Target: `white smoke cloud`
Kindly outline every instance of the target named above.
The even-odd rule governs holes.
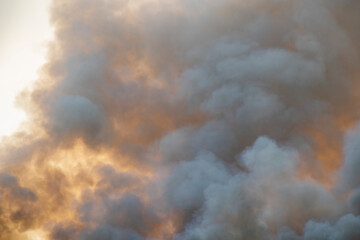
[[[358,175],[360,134],[359,129],[348,132],[359,119],[360,100],[357,92],[360,60],[360,32],[356,26],[360,20],[360,3],[355,0],[255,0],[251,1],[181,0],[168,1],[138,0],[65,0],[60,2],[54,1],[52,8],[52,22],[55,28],[55,39],[49,46],[48,60],[34,89],[19,96],[19,101],[31,117],[28,129],[13,136],[2,143],[0,155],[4,164],[0,178],[1,217],[0,239],[21,239],[21,234],[29,230],[44,230],[49,240],[148,239],[171,240],[236,240],[247,239],[266,240],[359,239],[360,179]]]

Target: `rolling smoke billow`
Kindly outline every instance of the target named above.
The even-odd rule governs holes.
[[[48,47],[47,60],[35,85],[18,96],[17,103],[27,112],[29,119],[16,134],[2,140],[0,150],[0,240],[360,240],[360,111],[360,0],[73,0],[53,1],[50,18],[56,35]]]

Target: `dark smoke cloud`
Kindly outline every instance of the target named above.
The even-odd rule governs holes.
[[[55,30],[55,39],[49,45],[47,63],[43,66],[40,77],[32,90],[24,91],[17,99],[30,116],[25,128],[1,143],[0,208],[0,239],[35,239],[34,233],[50,240],[218,240],[277,240],[360,240],[360,161],[360,130],[355,127],[359,119],[360,35],[360,2],[356,0],[239,0],[169,0],[65,0],[52,2],[51,21]]]

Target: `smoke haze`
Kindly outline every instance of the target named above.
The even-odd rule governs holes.
[[[16,100],[28,114],[29,119],[22,130],[2,140],[0,150],[0,240],[33,240],[36,234],[47,240],[344,240],[360,240],[360,94],[360,2],[356,0],[160,0],[64,0],[52,2],[51,22],[55,30],[54,40],[49,43],[47,60],[33,88],[22,92]]]

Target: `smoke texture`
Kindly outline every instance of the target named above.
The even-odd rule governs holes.
[[[2,139],[0,146],[0,239],[9,240],[294,240],[356,240],[360,239],[360,32],[360,2],[356,0],[138,0],[63,0],[52,2],[51,19],[55,37],[48,45],[47,61],[41,69],[40,77],[31,89],[24,90],[17,98],[17,104],[27,111],[29,119],[17,133]]]

